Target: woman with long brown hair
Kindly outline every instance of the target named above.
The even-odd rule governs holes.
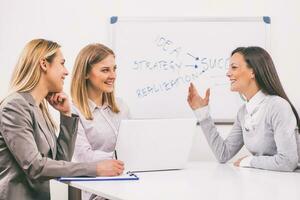
[[[220,136],[209,114],[208,108],[210,92],[208,88],[204,97],[200,96],[192,83],[189,88],[188,102],[198,119],[203,132],[218,161],[222,163],[226,162],[234,156],[244,145],[252,155],[238,159],[234,164],[241,167],[250,167],[270,170],[283,171],[294,171],[299,163],[300,153],[300,146],[299,131],[300,125],[298,113],[288,98],[283,88],[270,55],[263,49],[259,47],[241,47],[234,50],[231,55],[230,64],[227,74],[231,83],[231,91],[237,91],[246,98],[246,104],[240,108],[231,132],[225,140]]]

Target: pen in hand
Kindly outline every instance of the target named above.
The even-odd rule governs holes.
[[[117,151],[115,149],[114,153],[115,155],[115,159],[117,160],[118,159],[117,155]]]

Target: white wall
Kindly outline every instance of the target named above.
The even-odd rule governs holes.
[[[0,0],[0,66],[1,72],[0,87],[0,98],[5,95],[12,70],[15,64],[19,54],[25,43],[34,38],[41,37],[58,41],[63,47],[63,51],[67,61],[66,65],[71,70],[75,57],[79,50],[85,45],[91,42],[100,42],[108,44],[108,18],[113,15],[124,16],[260,16],[267,15],[272,18],[271,29],[271,52],[284,86],[292,101],[299,107],[300,101],[300,93],[297,94],[295,84],[297,80],[300,69],[298,66],[298,53],[300,49],[300,43],[298,38],[300,34],[300,12],[299,14],[300,5],[299,1],[295,0],[276,1],[268,0],[229,0],[225,1],[219,0],[184,0],[186,1],[160,0],[145,1],[137,0],[87,0],[53,0],[49,1],[31,0]],[[66,81],[66,92],[69,88],[69,80]]]
[[[76,55],[83,46],[92,42],[100,42],[109,45],[109,25],[108,21],[109,17],[114,15],[121,16],[238,16],[270,16],[272,20],[271,27],[271,53],[273,57],[283,84],[290,98],[299,109],[300,105],[300,94],[296,88],[300,69],[298,62],[298,55],[300,51],[300,42],[298,38],[300,35],[300,13],[299,11],[300,5],[297,0],[274,1],[270,0],[229,0],[225,1],[217,0],[184,0],[186,1],[160,0],[145,1],[137,0],[128,0],[124,1],[120,0],[91,0],[87,1],[83,0],[53,0],[49,1],[31,0],[0,0],[0,68],[1,72],[0,85],[0,99],[5,96],[12,71],[21,50],[28,41],[34,38],[41,37],[57,41],[62,45],[63,52],[67,61],[66,64],[70,72]],[[198,140],[201,145],[196,145],[191,156],[192,159],[211,159],[212,155],[208,150],[201,132]],[[69,93],[70,76],[65,83],[65,91]],[[219,131],[226,133],[228,128],[222,126]]]
[[[287,0],[283,1],[265,0],[188,0],[183,1],[165,0],[154,0],[150,1],[134,0],[60,0],[43,1],[39,0],[0,0],[0,99],[3,98],[7,90],[11,73],[19,54],[25,43],[34,38],[41,37],[57,41],[63,46],[63,52],[67,61],[66,64],[70,72],[76,55],[83,46],[92,42],[100,42],[109,45],[109,28],[108,20],[111,15],[124,16],[175,16],[175,17],[186,16],[270,16],[272,21],[271,26],[271,54],[273,58],[285,89],[288,95],[298,109],[300,106],[300,94],[297,89],[299,82],[300,68],[298,60],[300,49],[300,41],[298,38],[300,35],[300,4],[298,0]],[[214,159],[200,130],[196,138],[191,157],[192,160],[210,160]],[[219,129],[225,136],[231,127],[229,126],[220,126]],[[65,92],[69,92],[70,77],[65,84]]]

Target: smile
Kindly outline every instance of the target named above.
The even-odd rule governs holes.
[[[103,82],[106,84],[112,86],[114,83],[115,82]]]

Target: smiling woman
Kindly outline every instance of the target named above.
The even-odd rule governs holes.
[[[87,83],[87,87],[89,96],[93,96],[95,93],[97,97],[98,96],[97,100],[101,100],[97,103],[100,104],[102,103],[102,93],[109,93],[113,92],[114,84],[114,82],[116,78],[116,67],[114,55],[110,54],[100,62],[97,63],[91,68],[90,73],[88,73],[86,78],[88,79]]]
[[[207,90],[205,97],[200,97],[193,84],[189,87],[188,102],[195,114],[206,137],[208,142],[219,162],[226,162],[230,159],[245,145],[252,155],[241,158],[234,163],[236,166],[247,167],[281,171],[295,171],[300,158],[300,146],[299,129],[300,131],[299,117],[297,112],[285,93],[282,86],[270,55],[263,49],[259,47],[241,47],[234,50],[231,55],[230,64],[227,74],[231,82],[231,90],[238,92],[244,96],[247,101],[245,105],[241,107],[229,136],[224,140],[219,134],[209,114],[208,108],[210,91]]]
[[[73,112],[79,115],[78,135],[75,146],[73,160],[79,162],[97,161],[106,160],[108,164],[115,161],[113,158],[120,121],[129,117],[129,112],[127,107],[120,99],[116,99],[114,95],[114,85],[116,78],[116,69],[115,56],[112,50],[101,44],[90,44],[83,48],[77,56],[73,70],[71,86],[71,95],[73,99]],[[91,194],[83,192],[82,195],[82,199],[91,199]],[[102,197],[97,197],[98,199]]]

